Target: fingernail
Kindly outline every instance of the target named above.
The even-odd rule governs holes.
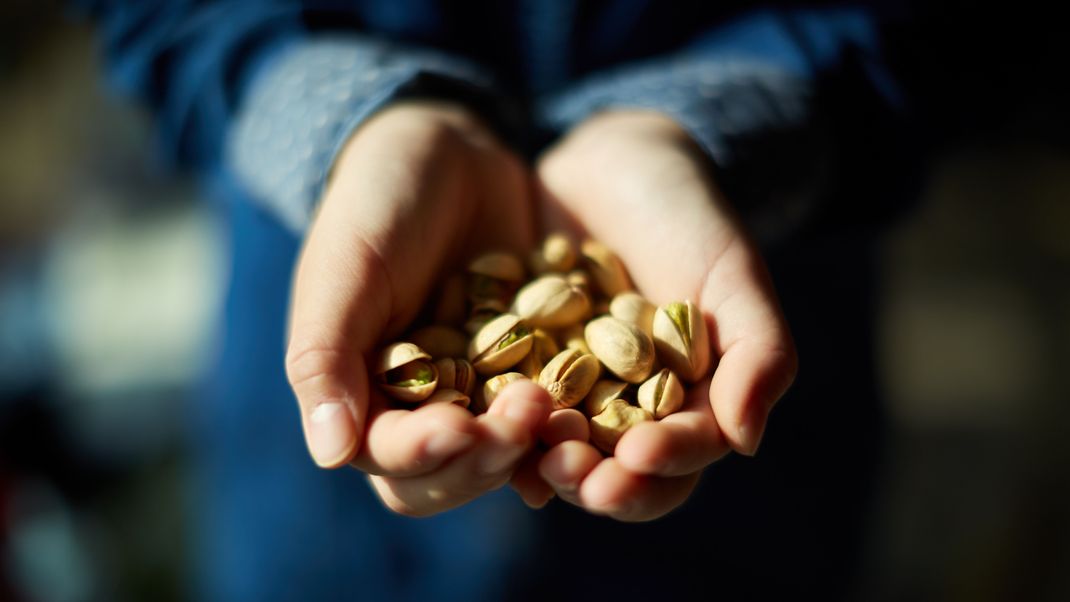
[[[759,404],[755,404],[747,413],[746,417],[737,430],[742,449],[739,451],[746,456],[752,456],[756,455],[764,433],[765,424],[768,413],[766,409],[761,407]]]
[[[437,457],[446,457],[451,456],[469,447],[474,443],[475,439],[472,435],[455,431],[444,431],[433,435],[427,442],[425,448],[426,453],[430,456]]]
[[[483,453],[478,461],[478,470],[485,475],[490,475],[499,473],[519,460],[525,451],[524,447],[514,446],[494,446]]]
[[[355,427],[348,409],[341,403],[332,402],[318,405],[309,416],[308,446],[311,456],[320,467],[331,468],[340,464],[351,454],[356,443]]]

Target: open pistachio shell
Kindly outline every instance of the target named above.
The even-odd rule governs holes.
[[[585,330],[585,339],[593,354],[612,372],[626,382],[639,383],[646,379],[651,370],[654,359],[654,348],[650,338],[637,327],[611,316],[603,316],[587,323]]]
[[[548,391],[553,401],[553,409],[561,409],[575,406],[587,395],[601,373],[601,366],[598,360],[593,356],[574,349],[566,349],[554,357],[545,367],[539,375],[538,383]]]
[[[584,411],[590,418],[599,414],[613,401],[624,398],[628,384],[617,380],[609,379],[601,379],[594,384],[584,400]]]
[[[662,369],[642,384],[639,388],[636,395],[639,406],[653,415],[655,419],[659,420],[677,411],[683,404],[685,394],[682,383],[670,369]]]
[[[652,421],[653,417],[645,410],[639,407],[629,405],[626,401],[619,399],[610,402],[602,412],[590,419],[590,439],[600,449],[607,453],[612,454],[616,445],[625,432],[635,425],[645,421]]]
[[[476,379],[475,371],[471,363],[464,359],[448,358],[442,358],[434,362],[438,373],[440,388],[457,390],[465,395],[471,395]]]
[[[626,270],[618,256],[607,247],[599,242],[588,239],[581,244],[581,254],[584,260],[584,265],[602,296],[609,298],[631,289],[631,283]]]
[[[390,396],[400,401],[417,402],[428,398],[434,391],[437,385],[438,375],[436,367],[430,361],[430,355],[413,343],[401,342],[389,345],[381,352],[377,366],[377,375],[381,388]]]
[[[710,351],[707,330],[701,313],[692,301],[670,303],[661,307],[655,312],[653,325],[654,343],[659,360],[686,382],[695,382],[705,374],[710,364]]]
[[[479,374],[490,375],[497,374],[517,364],[531,350],[533,338],[529,327],[515,314],[503,314],[486,323],[476,334],[468,346],[468,359]]]
[[[464,333],[452,327],[437,325],[432,325],[414,331],[407,339],[429,354],[434,359],[449,357],[461,357],[465,355],[468,341]]]
[[[571,286],[563,275],[549,274],[538,278],[527,284],[518,291],[513,306],[513,312],[534,327],[549,328],[559,328],[580,322],[590,311],[590,303],[586,294],[578,288]]]

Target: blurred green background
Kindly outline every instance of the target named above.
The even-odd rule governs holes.
[[[0,543],[0,600],[161,600],[182,598],[185,561],[182,403],[210,361],[212,326],[225,283],[224,240],[193,184],[156,163],[147,117],[137,108],[108,95],[89,27],[67,21],[55,4],[17,1],[0,4]],[[1070,153],[1040,141],[1046,123],[1023,102],[1005,132],[948,148],[933,165],[919,207],[882,236],[884,278],[878,324],[879,377],[890,406],[892,436],[867,536],[865,592],[873,599],[1000,600],[1070,600],[1070,300]]]

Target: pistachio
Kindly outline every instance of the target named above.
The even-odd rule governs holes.
[[[572,242],[567,236],[561,233],[552,233],[545,238],[541,247],[532,253],[529,263],[533,273],[540,275],[549,272],[556,272],[563,273],[571,270],[576,260],[576,252]]]
[[[474,303],[470,313],[469,318],[464,325],[465,331],[474,336],[485,324],[506,311],[506,306],[502,301],[495,299],[486,299]]]
[[[506,373],[497,375],[490,378],[485,382],[482,391],[482,403],[486,409],[490,408],[494,400],[501,391],[510,383],[520,380],[527,380],[527,377],[518,372],[508,372]]]
[[[661,307],[655,313],[653,325],[654,342],[658,357],[663,364],[685,381],[694,382],[701,378],[707,371],[710,361],[710,351],[706,327],[701,313],[691,301],[671,303]]]
[[[608,311],[612,316],[635,325],[652,338],[654,315],[657,307],[635,292],[629,291],[616,295],[609,304]]]
[[[495,280],[518,283],[524,280],[525,274],[523,265],[517,257],[507,252],[490,252],[479,256],[468,264],[468,272],[473,275],[484,276]]]
[[[465,355],[467,344],[467,338],[462,332],[450,327],[438,325],[425,327],[413,332],[408,338],[412,342],[428,353],[434,359],[449,357],[460,357]]]
[[[590,418],[599,414],[614,400],[624,398],[628,384],[623,382],[611,379],[603,379],[597,381],[592,387],[590,391],[584,399],[584,410]]]
[[[539,375],[538,384],[547,390],[553,400],[553,409],[561,409],[575,406],[586,396],[600,375],[601,369],[599,362],[594,356],[586,354],[574,349],[566,349],[555,356],[545,367]]]
[[[513,311],[532,326],[546,328],[558,328],[579,322],[586,316],[590,309],[590,303],[586,294],[579,289],[568,284],[567,280],[559,275],[552,274],[540,277],[524,286],[518,291],[513,306]]]
[[[532,334],[533,338],[532,349],[517,366],[517,370],[533,380],[537,379],[545,365],[559,353],[560,349],[557,343],[545,330],[536,328]]]
[[[566,275],[566,279],[570,285],[584,292],[590,299],[591,295],[591,282],[590,277],[586,271],[581,269],[576,269],[571,271]]]
[[[531,350],[533,339],[529,326],[514,314],[503,314],[488,322],[477,332],[468,347],[468,358],[477,372],[482,375],[491,375],[499,373],[517,364]]]
[[[593,354],[612,372],[626,382],[639,383],[646,379],[650,372],[654,359],[654,348],[650,339],[638,327],[611,316],[604,316],[588,322],[585,328],[585,339]]]
[[[381,388],[390,396],[400,401],[417,402],[428,398],[434,391],[437,385],[438,374],[435,366],[430,361],[430,355],[413,343],[401,342],[389,345],[381,352],[377,367],[377,375]]]
[[[677,411],[683,404],[685,394],[682,384],[676,375],[670,369],[662,369],[642,384],[639,388],[637,394],[638,405],[653,415],[655,419],[659,420]]]
[[[590,354],[591,351],[585,339],[584,328],[583,324],[575,324],[558,331],[558,339],[561,345],[570,349],[576,349],[584,353]]]
[[[608,403],[604,410],[590,419],[590,433],[591,441],[599,448],[607,453],[612,454],[616,445],[625,432],[633,426],[642,422],[654,420],[651,414],[642,408],[630,405],[622,399],[615,399]]]
[[[453,403],[465,408],[469,407],[471,401],[469,396],[457,390],[446,388],[440,388],[434,392],[431,396],[422,403],[421,406],[437,403]]]
[[[581,253],[584,259],[584,263],[599,291],[603,296],[610,298],[620,293],[631,289],[631,284],[626,271],[619,257],[604,245],[595,241],[588,239],[581,246]]]
[[[438,372],[439,382],[438,387],[457,390],[465,395],[470,395],[475,385],[476,377],[474,369],[470,362],[464,359],[456,359],[447,357],[435,361],[434,364]]]

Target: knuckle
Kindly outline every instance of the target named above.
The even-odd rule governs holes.
[[[287,354],[285,361],[285,368],[288,381],[291,386],[295,388],[318,379],[331,376],[337,373],[344,362],[343,353],[337,350],[312,347],[313,348],[292,348]]]

